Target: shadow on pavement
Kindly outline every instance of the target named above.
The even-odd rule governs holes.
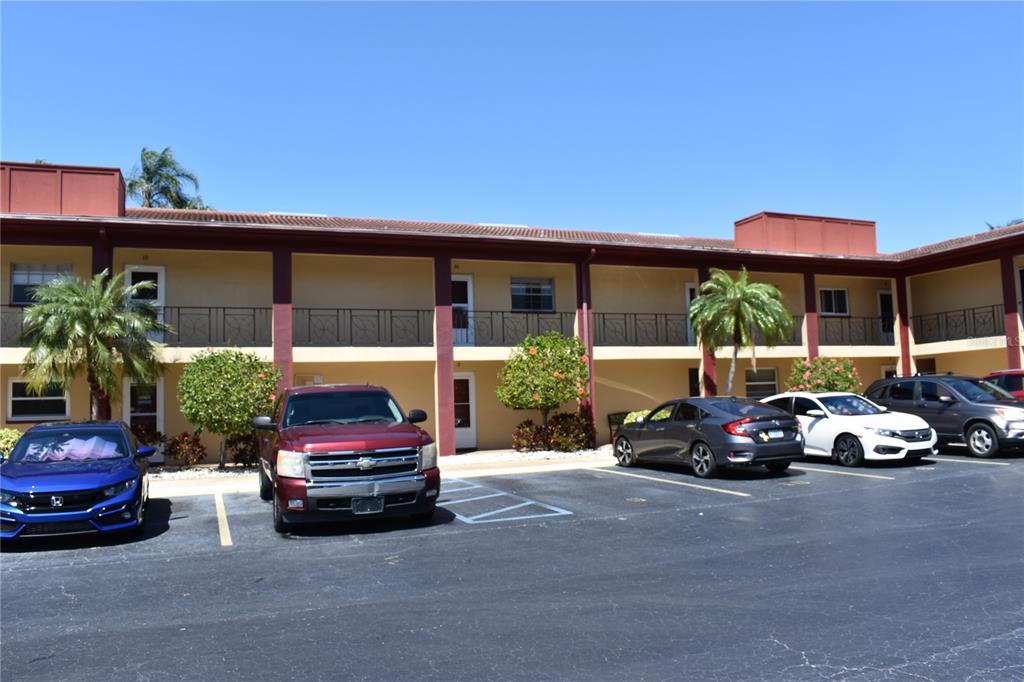
[[[146,541],[166,533],[169,529],[169,521],[172,510],[172,500],[161,498],[150,498],[148,502],[144,529],[141,534],[134,530],[105,533],[95,533],[76,535],[52,536],[17,538],[3,541],[0,545],[0,551],[16,553],[21,552],[39,552],[128,545]]]
[[[419,528],[426,528],[448,524],[455,520],[455,514],[439,506],[430,520],[424,521],[417,521],[410,518],[398,517],[374,520],[350,520],[331,523],[323,523],[300,525],[281,537],[289,538],[324,537],[340,535],[354,535],[381,534]]]

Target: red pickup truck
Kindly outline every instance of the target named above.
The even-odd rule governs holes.
[[[253,427],[264,432],[260,439],[260,498],[273,502],[274,529],[285,534],[297,523],[329,522],[349,518],[371,518],[406,516],[425,521],[433,516],[440,485],[436,447],[429,435],[416,425],[428,417],[422,410],[411,410],[406,417],[386,388],[366,385],[321,385],[287,389],[278,397],[272,415],[253,418]]]

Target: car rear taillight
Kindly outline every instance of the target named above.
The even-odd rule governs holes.
[[[747,432],[748,425],[753,421],[751,418],[744,418],[722,425],[723,430],[727,433],[734,436],[748,437],[752,437],[750,433]]]

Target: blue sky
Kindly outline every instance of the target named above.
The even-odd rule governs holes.
[[[879,247],[887,252],[952,237],[1024,216],[1024,6],[1020,3],[803,3],[501,4],[205,3],[2,3],[2,74],[0,144],[3,159],[132,167],[142,147],[172,146],[181,162],[200,176],[203,199],[221,209],[540,225],[730,237],[734,220],[764,210],[871,219],[879,223]]]

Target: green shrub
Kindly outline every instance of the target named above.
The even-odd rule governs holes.
[[[226,447],[235,465],[249,466],[253,466],[257,463],[259,455],[259,442],[258,437],[254,430],[248,433],[231,435],[226,440]]]
[[[650,412],[650,410],[636,410],[628,413],[625,418],[623,423],[628,424],[642,421]]]
[[[0,452],[4,457],[8,456],[21,436],[22,434],[19,430],[10,428],[0,429]]]
[[[579,413],[560,413],[552,416],[548,424],[547,437],[549,449],[564,452],[573,452],[593,448],[596,440],[596,436],[593,421],[583,414]]]
[[[546,425],[551,412],[569,401],[579,401],[587,396],[589,376],[587,352],[579,340],[553,331],[541,336],[527,336],[500,370],[496,393],[500,402],[507,407],[514,409],[537,409],[541,413],[542,425]]]
[[[857,370],[852,360],[844,358],[819,357],[812,360],[794,360],[793,367],[787,385],[787,391],[803,391],[820,392],[837,391],[858,393],[861,389],[862,384]]]
[[[165,455],[167,459],[174,462],[181,468],[190,468],[203,461],[207,455],[207,450],[201,441],[199,433],[192,433],[184,432],[167,441]]]
[[[546,445],[542,427],[536,424],[531,420],[526,420],[517,425],[512,434],[512,447],[518,451],[536,451],[546,449]]]

